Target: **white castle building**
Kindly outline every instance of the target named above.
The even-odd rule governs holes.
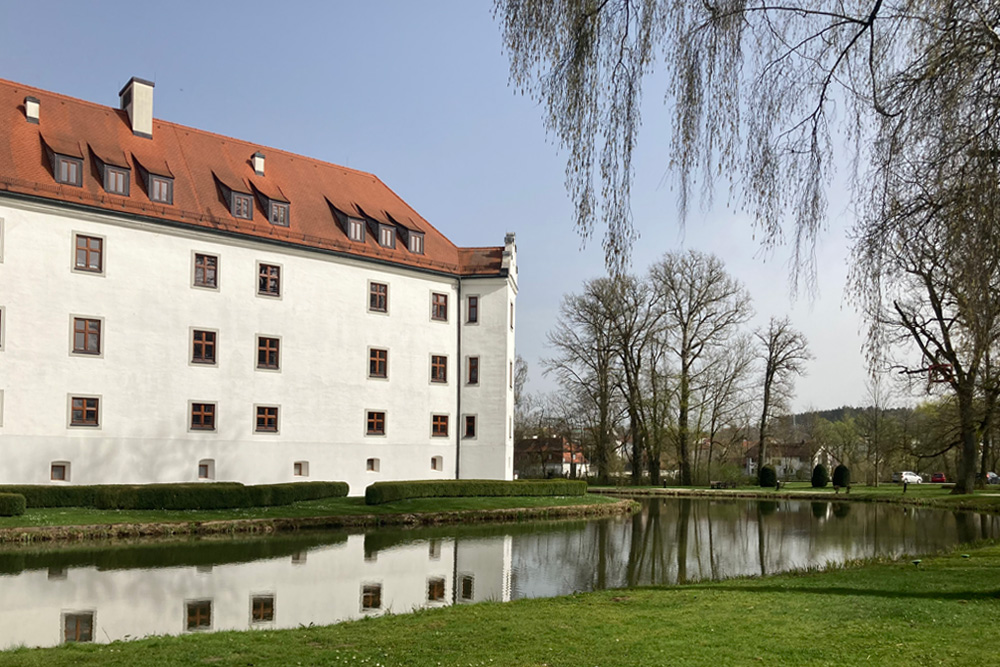
[[[458,248],[372,174],[154,119],[152,83],[134,78],[120,91],[120,110],[0,80],[0,483],[87,484],[231,480],[250,484],[314,480],[347,480],[354,496],[379,479],[512,478],[514,320],[517,278],[515,235],[508,234],[503,247]]]

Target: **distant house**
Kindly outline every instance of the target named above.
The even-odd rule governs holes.
[[[814,450],[813,444],[803,441],[798,443],[771,443],[768,447],[768,459],[766,463],[772,466],[780,479],[797,478],[805,478],[811,475],[812,470],[817,463],[822,463],[829,469],[840,463],[824,446]],[[743,457],[742,466],[745,474],[749,476],[756,476],[759,466],[759,448],[756,444],[746,446]]]
[[[572,478],[585,477],[589,472],[589,463],[584,456],[580,446],[561,436],[541,438],[537,437],[516,441],[514,449],[514,471],[516,476],[520,478],[569,477]]]

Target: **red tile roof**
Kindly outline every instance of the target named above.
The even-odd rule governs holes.
[[[134,136],[124,111],[0,79],[0,191],[145,217],[368,258],[457,275],[501,274],[502,247],[458,248],[418,214],[375,175],[153,118],[153,139]],[[424,255],[410,253],[403,239],[397,239],[396,248],[382,248],[370,232],[363,243],[349,240],[332,209],[354,216],[366,216],[378,222],[424,233]],[[272,226],[256,197],[253,221],[233,218],[219,186],[219,182],[234,190],[290,202],[290,227]],[[56,184],[44,145],[55,152],[84,159],[83,187]],[[106,193],[95,157],[113,166],[131,167],[129,198]],[[136,166],[152,173],[174,178],[173,205],[151,202]],[[41,102],[38,125],[25,119],[24,97],[33,96]],[[265,177],[255,175],[250,157],[260,150],[266,157]]]

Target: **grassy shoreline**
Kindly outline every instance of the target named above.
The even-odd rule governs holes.
[[[445,607],[396,616],[390,615],[322,627],[161,637],[105,645],[83,644],[0,652],[0,665],[152,665],[197,664],[229,665],[346,664],[394,666],[444,665],[579,666],[741,665],[761,662],[778,665],[965,665],[991,662],[995,647],[989,637],[1000,622],[1000,545],[988,544],[922,558],[918,567],[907,559],[848,565],[824,571],[681,585],[604,591],[556,598]]]
[[[466,522],[491,522],[612,515],[634,511],[633,504],[625,499],[589,496],[413,499],[372,506],[364,505],[364,498],[333,498],[295,503],[288,506],[230,510],[102,510],[82,508],[35,508],[18,517],[0,517],[0,544],[63,540],[126,539],[175,535],[196,535],[281,532],[290,530],[351,528],[387,525],[425,525]]]

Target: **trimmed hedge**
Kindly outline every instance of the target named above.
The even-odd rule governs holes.
[[[366,488],[365,501],[367,505],[376,505],[399,500],[432,497],[477,497],[500,496],[581,496],[586,494],[587,484],[584,480],[551,479],[553,480],[516,480],[512,481],[490,480],[429,480],[376,482]]]
[[[777,482],[777,476],[773,467],[769,466],[764,466],[759,471],[759,487],[775,487]]]
[[[845,487],[849,488],[851,483],[851,478],[849,469],[845,465],[841,464],[834,469],[832,482],[834,487],[839,489]]]
[[[826,467],[822,464],[817,464],[812,472],[811,485],[814,488],[825,488],[829,482],[829,476]]]
[[[0,493],[0,516],[10,517],[11,516],[19,516],[24,514],[26,507],[26,501],[24,496],[20,494],[8,493]]]
[[[24,496],[28,507],[87,507],[101,509],[154,509],[197,510],[247,508],[290,504],[299,501],[333,497],[346,497],[349,488],[346,482],[303,482],[247,486],[234,482],[215,482],[211,483],[187,483],[131,485],[54,486],[34,485],[0,486],[0,493],[16,493]]]

